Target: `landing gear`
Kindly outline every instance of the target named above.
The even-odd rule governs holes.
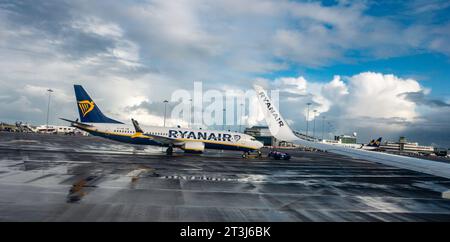
[[[242,158],[244,158],[244,159],[249,157],[250,153],[251,152],[245,152],[242,154]]]
[[[166,155],[171,156],[173,153],[173,146],[170,145],[167,149],[166,151]]]

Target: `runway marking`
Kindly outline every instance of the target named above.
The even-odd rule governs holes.
[[[23,182],[25,183],[29,183],[43,179],[57,175],[58,174],[46,174],[44,175],[30,180]]]
[[[121,187],[115,186],[103,186],[99,184],[95,186],[87,186],[90,187],[94,187],[97,189],[128,190],[131,191],[171,191],[175,192],[198,193],[213,193],[236,194],[256,195],[271,196],[301,197],[331,197],[350,198],[354,198],[365,197],[365,196],[357,195],[334,194],[332,195],[312,193],[305,194],[291,193],[258,192],[240,191],[234,191],[218,190],[214,191],[196,190],[195,189],[189,190],[173,188],[145,188],[147,189],[139,188],[135,188],[131,189],[125,186]],[[49,186],[48,184],[29,184],[7,183],[2,183],[0,186],[0,190],[8,190],[17,191],[14,189],[7,189],[11,186],[26,186],[31,188],[34,187],[40,187],[47,188],[51,187],[60,188],[68,188],[72,187],[72,184],[68,185],[57,184]],[[367,196],[371,198],[379,198],[399,200],[412,200],[435,201],[439,201],[443,202],[448,203],[448,200],[441,198],[439,193],[436,198],[422,197],[406,197],[384,196]],[[41,191],[37,192],[32,193],[41,193]],[[3,184],[6,187],[2,187]],[[60,193],[59,191],[54,193]],[[42,193],[49,192],[46,191]]]

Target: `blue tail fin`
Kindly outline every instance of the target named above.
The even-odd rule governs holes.
[[[379,137],[375,142],[375,146],[378,147],[381,145],[382,137]]]
[[[111,119],[107,117],[102,113],[97,105],[93,101],[81,85],[74,85],[74,89],[76,97],[79,114],[81,122],[98,123],[121,123],[121,122]]]

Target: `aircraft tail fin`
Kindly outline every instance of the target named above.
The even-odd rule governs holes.
[[[382,139],[382,137],[380,137],[375,141],[374,146],[379,147],[380,147]]]
[[[77,105],[81,122],[96,123],[122,123],[116,120],[106,117],[101,111],[81,85],[74,85],[74,89],[76,97]]]
[[[279,140],[284,141],[293,141],[299,139],[293,132],[288,125],[267,94],[267,92],[260,86],[254,84],[254,88],[261,108],[264,114],[267,124],[272,135]]]

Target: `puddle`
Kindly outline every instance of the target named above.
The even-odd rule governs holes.
[[[88,193],[85,188],[95,188],[96,186],[91,184],[101,178],[98,176],[92,175],[80,180],[79,180],[72,185],[67,196],[67,202],[70,203],[75,203],[81,201],[84,196]]]
[[[131,183],[133,184],[137,182],[140,178],[150,174],[150,176],[159,176],[155,171],[154,169],[149,167],[144,166],[140,166],[136,169],[131,171],[124,176],[131,177]]]

